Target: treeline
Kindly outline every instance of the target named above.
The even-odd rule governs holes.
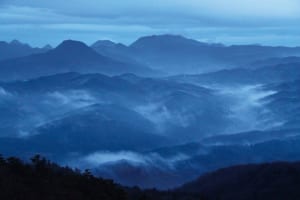
[[[127,199],[127,194],[121,187],[112,181],[94,177],[88,170],[82,172],[79,170],[74,170],[68,167],[61,167],[56,164],[51,162],[37,155],[32,158],[30,163],[25,163],[21,160],[14,157],[4,158],[0,155],[0,200],[69,200],[120,200]]]
[[[4,158],[4,157],[0,155],[0,200],[161,200],[159,199],[170,200],[184,199],[194,195],[190,195],[181,193],[180,195],[173,192],[162,192],[155,189],[151,190],[142,190],[137,187],[129,188],[120,186],[111,180],[106,180],[99,178],[93,176],[89,170],[81,171],[77,169],[73,169],[68,167],[62,167],[38,155],[34,156],[29,162],[25,162],[15,157]],[[199,200],[199,198],[187,198],[190,199],[195,199]]]
[[[300,200],[300,162],[271,162],[273,163],[253,164],[249,164],[230,167],[218,170],[204,175],[192,182],[188,183],[181,187],[171,191],[160,192],[156,190],[149,190],[139,191],[138,187],[137,189],[132,188],[130,194],[135,194],[140,195],[139,198],[143,197],[144,199],[153,200],[196,200],[268,200],[281,200],[285,199],[290,200]]]
[[[236,166],[223,169],[205,175],[193,182],[189,183],[178,189],[167,191],[160,191],[155,189],[147,190],[142,190],[137,187],[124,187],[117,184],[112,181],[94,177],[89,170],[81,171],[77,169],[72,169],[68,167],[62,167],[38,155],[34,156],[29,163],[14,157],[4,158],[0,155],[0,200],[241,200],[267,200],[265,199],[280,200],[284,199],[295,200],[300,200],[300,162],[291,163],[285,162],[281,162],[265,164]]]

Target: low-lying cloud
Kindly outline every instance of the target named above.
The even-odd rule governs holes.
[[[43,94],[33,95],[29,95],[29,96],[17,94],[12,94],[0,87],[0,103],[2,102],[1,106],[6,110],[2,112],[0,117],[7,123],[0,125],[0,127],[6,127],[6,130],[11,130],[13,133],[9,136],[26,137],[31,136],[35,129],[46,124],[63,117],[68,113],[78,109],[90,106],[94,104],[98,104],[105,103],[98,98],[100,97],[96,97],[89,92],[84,90],[74,90],[61,92],[57,91],[52,92]]]
[[[178,111],[172,112],[164,105],[161,103],[151,103],[153,104],[142,105],[135,108],[135,111],[141,114],[141,115],[155,124],[157,129],[160,133],[162,133],[168,129],[170,125],[173,125],[185,128],[186,127],[188,127],[192,120],[192,117],[185,114]]]
[[[4,89],[5,88],[0,87],[0,98],[3,97],[7,97],[12,95]]]
[[[63,92],[57,92],[59,91],[48,93],[46,96],[50,98],[46,98],[45,103],[70,107],[75,108],[73,109],[78,108],[84,107],[97,103],[102,103],[92,95],[88,92],[83,90],[73,90],[75,91]]]
[[[120,151],[116,152],[104,151],[102,152],[98,152],[78,158],[73,158],[66,162],[72,166],[77,167],[82,169],[89,168],[98,168],[102,166],[117,164],[120,162],[126,162],[134,166],[154,166],[160,168],[173,168],[176,163],[180,161],[187,160],[190,156],[183,154],[179,154],[168,157],[163,157],[155,153],[140,153],[129,151]]]
[[[227,132],[232,133],[237,132],[241,132],[253,130],[263,130],[277,126],[281,124],[281,120],[274,118],[275,117],[270,110],[265,107],[266,102],[262,101],[265,97],[272,95],[276,93],[276,91],[268,90],[264,90],[262,85],[246,85],[248,86],[232,87],[224,87],[218,88],[219,94],[225,96],[224,100],[228,101],[228,105],[230,112],[229,118],[233,121],[233,124],[227,128]]]

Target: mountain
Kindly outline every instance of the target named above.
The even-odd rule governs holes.
[[[39,153],[56,160],[64,160],[71,155],[85,155],[100,151],[140,151],[162,146],[166,144],[168,140],[164,137],[153,133],[153,125],[137,113],[128,109],[115,105],[93,105],[78,109],[65,114],[57,119],[52,119],[52,121],[44,122],[43,124],[32,129],[30,135],[24,135],[21,137],[11,137],[13,136],[0,137],[1,146],[0,151],[6,155],[16,155],[25,158],[35,153]],[[18,146],[18,149],[13,150],[13,146]]]
[[[132,173],[132,177],[144,177],[136,181],[142,186],[148,188],[157,187],[163,189],[168,189],[178,187],[184,183],[197,178],[197,176],[222,168],[237,165],[248,163],[253,163],[274,162],[279,160],[290,161],[296,161],[300,159],[298,155],[300,151],[299,146],[299,128],[296,137],[291,136],[290,138],[272,140],[255,144],[243,144],[229,145],[225,143],[217,143],[212,145],[204,143],[192,143],[153,150],[152,154],[143,154],[148,159],[152,159],[148,165],[142,165],[132,164],[128,166],[128,164],[123,167]],[[126,171],[122,171],[120,166],[111,164],[106,168],[106,172],[110,171],[109,176],[115,172],[117,175],[107,177],[117,180],[122,183],[132,185],[131,179],[126,179]],[[164,177],[164,182],[155,181],[155,177],[152,177],[152,174],[160,174],[161,177]],[[155,160],[150,156],[154,153],[162,157],[165,162],[163,162],[159,159]],[[100,169],[104,168],[106,166],[99,166]],[[100,171],[99,175],[104,175]],[[166,182],[169,184],[164,184]]]
[[[163,137],[153,134],[153,125],[148,121],[135,112],[126,108],[116,105],[98,105],[96,104],[72,111],[60,119],[49,122],[39,127],[33,132],[34,136],[26,139],[37,142],[39,142],[48,152],[67,153],[76,152],[83,154],[101,151],[142,150],[152,148],[155,146],[160,146],[166,143],[166,141]],[[53,146],[57,146],[54,151]]]
[[[115,92],[119,94],[130,92],[134,92],[136,86],[121,78],[121,76],[110,77],[106,75],[100,74],[82,74],[74,72],[70,72],[66,73],[58,74],[47,76],[43,76],[38,78],[22,81],[16,81],[1,83],[0,81],[0,85],[4,91],[8,91],[12,93],[17,94],[23,95],[25,93],[30,93],[31,95],[38,94],[67,91],[74,90],[90,90],[88,91],[97,90],[94,92],[101,92],[99,91],[101,88],[102,96],[103,98],[106,93],[111,93]],[[114,99],[110,99],[111,101]]]
[[[46,53],[52,47],[46,46],[43,48],[34,48],[16,41],[10,43],[0,42],[0,60],[7,59],[13,59],[9,61],[0,63],[5,69],[7,64],[9,68],[15,68],[15,65],[28,65],[34,65],[35,71],[40,71],[36,65],[41,66],[49,65],[48,62],[54,58],[58,63],[51,62],[57,67],[61,64],[59,61],[72,66],[67,67],[59,72],[65,72],[70,71],[70,68],[74,68],[74,62],[79,69],[88,68],[83,64],[92,66],[89,72],[100,72],[109,74],[134,73],[151,75],[159,73],[152,72],[149,67],[158,71],[162,74],[172,74],[187,73],[191,74],[209,72],[225,69],[229,69],[243,66],[254,68],[270,63],[274,65],[276,61],[273,59],[280,59],[286,57],[286,61],[277,62],[277,64],[286,64],[294,60],[292,58],[300,55],[300,48],[296,47],[292,48],[288,47],[274,47],[255,45],[240,45],[226,46],[221,44],[205,43],[175,35],[155,35],[140,38],[128,46],[107,40],[100,40],[91,45],[92,49],[106,58],[89,60],[82,58],[78,60],[78,54],[74,53],[71,60],[63,60],[49,56],[38,58],[41,56],[18,59],[16,60],[12,58],[28,56],[34,54]],[[88,51],[86,46],[76,47],[83,48],[80,52]],[[101,66],[102,70],[96,69],[95,65]],[[48,75],[51,72],[42,74]],[[19,77],[15,73],[14,77]],[[41,59],[45,59],[43,63]],[[68,51],[71,49],[64,49]]]
[[[136,56],[136,57],[147,63],[152,67],[157,69],[164,70],[171,73],[200,73],[241,66],[254,61],[272,57],[293,56],[300,55],[300,48],[277,47],[273,47],[254,45],[226,46],[218,44],[212,44],[199,42],[195,40],[188,39],[181,36],[167,35],[159,35],[157,36],[150,36],[141,38],[129,46]]]
[[[169,78],[175,80],[182,82],[186,82],[195,84],[212,85],[210,84],[229,85],[244,85],[274,83],[290,81],[293,81],[298,79],[300,75],[300,62],[295,62],[297,63],[292,63],[273,65],[262,67],[256,69],[242,68],[238,68],[222,70],[210,73],[206,73],[197,75],[180,75]]]
[[[42,48],[34,48],[28,45],[29,44],[24,44],[16,40],[14,40],[9,43],[5,42],[0,42],[0,61],[2,60],[15,58],[19,57],[28,56],[32,54],[42,53],[46,52],[51,49],[51,46],[48,45]]]
[[[121,44],[114,43],[110,41],[99,41],[93,44],[91,47],[101,54],[111,57],[119,57],[119,58],[135,60],[136,62],[143,63],[154,69],[165,72],[170,75],[186,73],[187,74],[192,74],[216,71],[222,69],[229,69],[243,66],[244,67],[253,67],[253,63],[257,61],[273,58],[277,58],[293,56],[300,56],[300,48],[280,47],[275,47],[256,45],[238,45],[226,46],[222,44],[200,42],[196,40],[190,39],[177,35],[154,35],[140,38],[128,46]]]
[[[11,133],[18,129],[27,132],[34,127],[48,121],[60,118],[62,114],[66,114],[73,110],[94,104],[106,104],[118,105],[116,109],[123,107],[135,112],[152,123],[155,127],[154,133],[164,134],[179,141],[185,140],[198,139],[208,134],[217,133],[223,130],[228,123],[226,116],[228,113],[222,100],[209,89],[189,84],[179,83],[158,78],[145,78],[134,75],[126,74],[112,77],[100,74],[90,74],[64,73],[23,81],[0,83],[0,87],[3,93],[0,97],[0,108],[4,108],[0,120],[3,124],[0,128],[4,128],[2,134],[14,135],[18,135],[18,130],[13,134]],[[218,112],[218,115],[214,115],[213,112]],[[210,121],[215,121],[213,126]],[[220,126],[214,126],[217,122]],[[17,110],[18,115],[14,114]]]
[[[288,139],[296,135],[299,135],[299,128],[296,128],[292,129],[289,127],[284,126],[286,127],[286,129],[258,131],[254,131],[239,133],[223,135],[220,135],[208,137],[201,140],[201,143],[208,145],[250,145],[254,144],[261,143],[272,140]]]
[[[128,54],[130,54],[129,49],[126,45],[119,43],[115,43],[109,40],[99,40],[92,44],[91,47],[92,48],[100,54],[110,57],[115,57],[115,56],[119,57],[124,58],[126,57],[128,58],[130,57],[125,55]]]
[[[134,63],[127,63],[115,60],[99,54],[81,42],[68,40],[63,42],[54,49],[42,54],[35,54],[30,56],[2,61],[0,63],[1,68],[0,69],[1,74],[0,79],[5,80],[27,79],[41,76],[67,72],[93,73],[98,72],[109,74],[119,74],[129,72],[140,74],[148,74],[153,72],[151,69]]]
[[[283,64],[296,63],[300,63],[300,57],[294,56],[291,56],[287,57],[279,57],[271,58],[263,60],[259,60],[252,63],[247,67],[251,68],[259,68],[269,66],[271,66]]]
[[[272,111],[277,118],[282,122],[282,126],[288,128],[292,129],[295,128],[300,128],[300,123],[299,125],[300,119],[300,81],[298,78],[298,80],[287,82],[276,84],[274,84],[266,86],[267,88],[277,92],[270,96],[265,98],[264,101],[267,102],[266,107],[267,108]]]
[[[204,57],[199,58],[199,55],[209,46],[216,46],[222,47],[222,45],[214,44],[208,44],[199,42],[195,40],[187,39],[181,36],[169,35],[161,35],[157,36],[142,37],[129,46],[121,44],[108,45],[104,45],[101,41],[94,44],[92,47],[100,53],[103,53],[108,56],[111,55],[117,55],[124,58],[134,60],[141,63],[144,63],[153,68],[160,71],[168,73],[192,72],[198,72],[202,71],[206,68],[205,64],[216,62],[211,59],[215,58],[209,58],[204,59]]]
[[[200,195],[205,199],[241,200],[239,199],[250,200],[255,199],[259,200],[268,199],[297,199],[300,197],[300,193],[298,189],[300,185],[300,163],[298,162],[293,163],[281,162],[274,162],[276,163],[271,163],[251,165],[244,165],[225,168],[205,175],[193,182],[186,184],[177,190],[179,192]]]
[[[129,47],[121,43],[115,43],[109,40],[100,40],[91,45],[92,50],[93,49],[100,54],[108,57],[116,59],[123,62],[127,62],[134,63],[138,65],[142,65],[149,66],[147,63],[140,61],[132,54],[134,54]],[[161,71],[160,70],[160,75],[164,75],[165,74]]]

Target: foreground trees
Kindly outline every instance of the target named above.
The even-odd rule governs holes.
[[[76,169],[74,170],[68,167],[61,167],[38,155],[34,156],[29,163],[25,163],[16,157],[4,158],[0,155],[0,199],[3,200],[238,200],[242,199],[247,200],[283,199],[296,200],[300,200],[300,162],[289,163],[283,162],[260,164],[255,165],[253,164],[231,167],[223,169],[204,175],[197,180],[187,184],[180,188],[168,191],[159,191],[155,189],[147,190],[142,190],[137,187],[129,188],[118,185],[112,181],[94,177],[88,169],[83,172]]]
[[[109,180],[105,180],[97,178],[86,172],[82,173],[78,170],[73,170],[67,167],[61,167],[37,155],[31,159],[31,163],[25,163],[18,158],[12,157],[5,159],[0,155],[0,200],[33,200],[37,199],[50,200],[66,200],[70,199],[75,200],[118,200],[127,199],[125,191],[121,187]]]

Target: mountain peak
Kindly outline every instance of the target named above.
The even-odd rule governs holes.
[[[13,40],[9,43],[12,45],[22,45],[24,44],[19,41],[15,39],[16,40]]]
[[[80,48],[78,49],[85,48],[90,48],[84,43],[79,41],[71,40],[66,40],[64,41],[55,48],[58,49],[69,49]]]
[[[61,54],[65,56],[72,57],[77,57],[94,58],[101,56],[94,51],[94,50],[89,47],[84,43],[79,41],[69,40],[65,40],[54,49],[52,50],[52,54]]]
[[[117,44],[109,40],[99,40],[97,41],[90,46],[93,47],[99,47],[100,46],[111,47]]]
[[[191,45],[195,46],[198,45],[204,46],[208,45],[207,43],[203,43],[196,40],[186,38],[182,36],[178,35],[164,34],[166,35],[155,35],[143,37],[140,38],[132,44],[131,43],[131,47],[137,47],[137,48],[150,45],[153,46],[174,46]]]
[[[9,44],[10,45],[18,47],[20,47],[33,48],[31,46],[25,43],[19,42],[21,41],[14,39],[16,40],[12,40]]]
[[[49,50],[54,48],[50,45],[48,44],[46,45],[41,49]]]

